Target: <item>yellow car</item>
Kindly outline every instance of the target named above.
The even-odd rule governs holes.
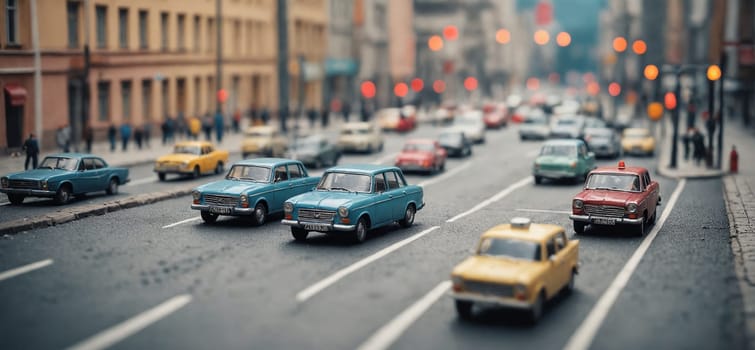
[[[655,139],[650,133],[648,129],[642,128],[628,128],[623,131],[622,139],[621,143],[624,154],[633,154],[653,156],[655,149]]]
[[[350,122],[342,125],[337,143],[339,148],[344,152],[363,152],[372,153],[376,151],[383,151],[384,140],[381,131],[374,124],[366,122]]]
[[[202,174],[212,171],[216,174],[222,173],[224,169],[225,164],[227,164],[229,155],[228,151],[215,149],[212,143],[204,141],[188,141],[176,143],[172,154],[166,155],[158,158],[155,164],[154,170],[158,175],[159,180],[164,181],[168,173],[187,175],[192,175],[195,179]]]
[[[283,157],[288,147],[288,139],[284,136],[275,128],[271,126],[251,126],[244,133],[244,138],[242,141],[241,150],[243,159],[252,154],[257,154],[269,157]]]
[[[575,275],[578,271],[578,240],[568,240],[563,227],[550,224],[531,224],[528,218],[513,218],[510,224],[504,224],[493,227],[482,235],[474,255],[468,258],[454,268],[451,275],[452,283],[451,295],[455,300],[456,311],[461,319],[470,319],[473,315],[473,306],[502,306],[517,309],[528,310],[531,321],[536,322],[542,314],[545,302],[553,298],[563,291],[567,293],[573,291]]]

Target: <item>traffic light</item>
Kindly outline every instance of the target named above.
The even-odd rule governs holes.
[[[644,76],[649,80],[654,80],[658,77],[659,73],[659,70],[657,66],[650,64],[645,67],[644,72]]]
[[[668,110],[672,110],[676,108],[677,106],[677,100],[676,95],[672,92],[667,92],[664,96],[664,105]]]

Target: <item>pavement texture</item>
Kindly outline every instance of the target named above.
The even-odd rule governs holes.
[[[658,160],[658,172],[663,176],[673,178],[707,178],[722,177],[723,194],[729,222],[730,245],[735,258],[735,268],[744,304],[745,332],[748,348],[755,348],[755,166],[752,155],[755,150],[755,127],[745,127],[739,119],[729,120],[725,123],[723,156],[721,169],[696,166],[692,160],[684,161],[682,153],[683,149],[680,141],[677,168],[669,168],[671,156],[671,127],[670,122],[663,126],[663,130],[657,130],[657,135],[666,132],[666,137],[661,138],[662,142]],[[738,168],[736,172],[731,171],[730,153],[734,146],[738,153]]]

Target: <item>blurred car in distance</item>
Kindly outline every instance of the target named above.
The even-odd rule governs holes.
[[[520,123],[518,132],[519,134],[520,140],[530,140],[528,139],[544,140],[548,138],[550,133],[550,128],[546,116],[543,114],[539,114],[531,113]]]
[[[595,168],[595,156],[592,152],[588,152],[586,144],[583,141],[575,139],[561,139],[546,141],[541,148],[540,152],[533,164],[533,173],[535,184],[540,184],[544,178],[553,180],[564,179],[571,179],[577,182],[584,180],[589,172]]]
[[[483,119],[485,124],[488,129],[499,129],[502,127],[506,127],[508,122],[508,115],[507,110],[504,105],[498,104],[494,104],[490,103],[483,106],[482,110],[484,114]]]
[[[320,168],[324,166],[333,166],[337,164],[341,156],[341,152],[337,146],[326,137],[320,134],[315,134],[296,139],[285,153],[285,158],[293,159],[301,161],[305,165],[314,168]]]
[[[482,110],[469,110],[458,116],[454,120],[452,124],[452,128],[462,131],[468,139],[477,144],[485,142],[485,133],[486,127],[483,118]]]
[[[444,130],[439,134],[438,139],[439,144],[446,150],[449,157],[464,157],[472,155],[472,143],[465,135],[462,131],[450,128],[444,128]]]
[[[619,157],[623,154],[622,150],[621,139],[617,132],[610,128],[605,127],[591,128],[593,127],[584,129],[584,139],[587,144],[589,151],[595,153],[596,157],[615,158]]]
[[[621,143],[624,154],[654,156],[655,147],[655,139],[646,128],[628,128],[623,131]]]
[[[406,141],[401,151],[398,155],[395,162],[395,166],[401,169],[404,173],[411,172],[419,172],[434,173],[444,171],[447,156],[447,152],[437,141],[430,139],[411,139]]]
[[[251,126],[244,131],[244,137],[241,146],[242,158],[246,158],[253,155],[259,155],[269,157],[282,157],[288,146],[288,139],[279,132],[275,127],[261,125],[263,126]]]
[[[563,115],[552,118],[550,128],[549,138],[577,139],[582,138],[585,124],[584,117],[576,115]]]
[[[337,145],[342,152],[363,152],[370,153],[382,151],[384,144],[384,139],[382,133],[375,124],[367,122],[349,122],[342,125],[338,138]]]
[[[175,143],[172,153],[158,158],[155,163],[154,170],[158,175],[159,181],[164,181],[167,174],[189,175],[196,179],[203,174],[210,172],[217,174],[224,172],[224,167],[228,162],[229,152],[225,150],[217,150],[211,142],[203,141],[184,141]]]

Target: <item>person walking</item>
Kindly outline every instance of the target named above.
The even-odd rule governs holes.
[[[270,117],[270,112],[268,108],[266,107],[264,107],[261,113],[262,124],[265,125],[267,125],[269,121]]]
[[[198,140],[200,132],[201,132],[201,122],[197,116],[191,116],[188,121],[189,125],[188,129],[189,131],[189,139],[196,140]]]
[[[167,144],[168,136],[168,118],[166,118],[161,124],[162,141],[162,145],[166,145]]]
[[[126,151],[127,150],[128,142],[131,136],[132,129],[128,122],[126,122],[121,125],[120,129],[122,145],[122,151]]]
[[[210,115],[209,112],[203,117],[202,124],[202,129],[204,132],[206,142],[207,141],[211,141],[212,127],[212,120]]]
[[[29,165],[30,159],[32,164],[32,169],[37,168],[38,163],[39,145],[38,141],[33,133],[31,133],[24,143],[23,148],[26,154],[25,166],[25,170],[29,170]]]
[[[699,166],[701,161],[703,160],[706,154],[704,141],[704,137],[697,128],[693,128],[693,134],[691,138],[693,147],[693,156],[696,166]]]
[[[317,110],[313,107],[309,109],[308,108],[307,115],[309,122],[309,124],[311,129],[315,129],[314,128],[316,124],[317,114],[318,116]]]
[[[216,112],[214,119],[214,125],[216,133],[216,141],[221,144],[222,140],[224,131],[224,125],[225,125],[223,116],[221,112]]]
[[[684,151],[684,157],[685,161],[689,161],[690,152],[690,148],[692,141],[693,131],[693,127],[689,127],[687,131],[683,136],[682,134],[682,140]]]
[[[143,126],[143,139],[146,147],[150,149],[150,142],[152,125],[151,122],[147,121]]]
[[[138,149],[140,150],[142,149],[143,135],[143,130],[141,126],[138,126],[134,128],[134,140],[136,144]]]
[[[116,148],[116,137],[117,131],[115,126],[112,122],[108,128],[108,139],[110,144],[110,148],[111,152],[114,152]]]
[[[56,142],[59,148],[65,153],[69,152],[70,142],[70,130],[67,125],[61,125],[56,132]]]
[[[350,117],[351,111],[351,106],[349,102],[347,101],[345,101],[342,106],[343,116],[345,122],[348,122]]]
[[[239,133],[240,129],[241,115],[241,111],[237,108],[233,115],[233,120],[232,125],[234,133]]]
[[[87,123],[83,130],[83,137],[85,142],[86,152],[91,154],[92,150],[93,134],[93,130],[91,126]]]

